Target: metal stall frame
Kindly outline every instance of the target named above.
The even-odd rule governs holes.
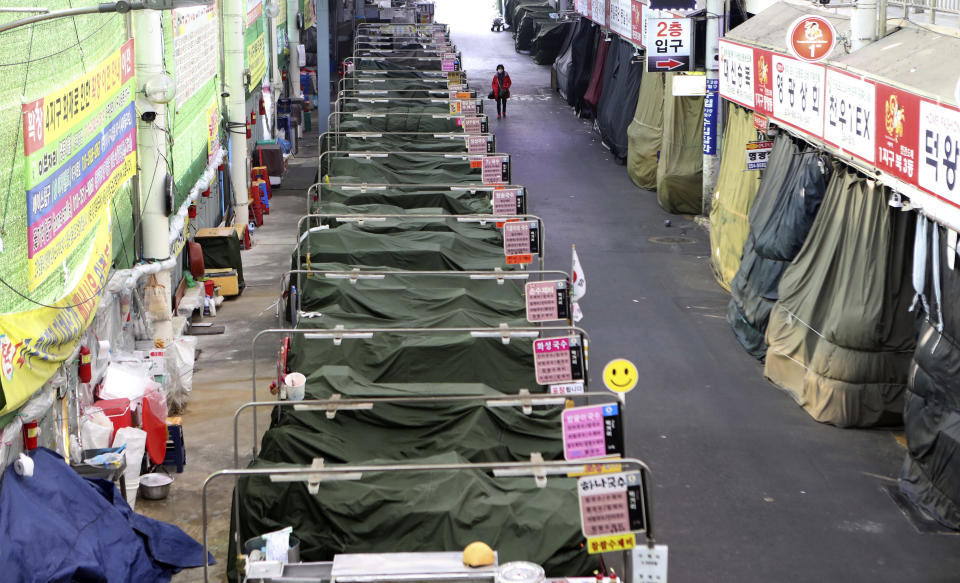
[[[339,96],[334,103],[334,111],[344,113],[356,111],[378,111],[374,109],[343,110],[343,106],[348,102],[356,102],[359,104],[371,104],[397,102],[409,102],[413,101],[420,102],[427,101],[431,104],[439,104],[443,103],[447,105],[446,111],[449,112],[449,105],[454,102],[473,101],[476,109],[476,114],[480,114],[484,113],[484,103],[485,99],[483,97],[457,98],[451,98],[448,94],[441,97],[388,97],[379,96],[347,97]]]
[[[252,372],[251,383],[252,395],[251,402],[257,402],[257,344],[260,339],[268,336],[291,335],[302,335],[307,340],[332,340],[335,345],[339,345],[345,340],[372,338],[376,334],[451,334],[464,333],[476,338],[500,338],[503,344],[508,344],[512,338],[535,338],[548,337],[546,333],[553,332],[578,335],[583,342],[584,356],[584,388],[589,387],[589,365],[587,356],[590,338],[586,330],[574,325],[562,326],[516,327],[503,326],[495,328],[479,328],[461,327],[439,328],[338,328],[327,330],[313,330],[293,328],[280,328],[260,330],[251,341],[251,360]],[[257,416],[255,408],[253,414],[253,441],[252,456],[257,457]]]
[[[479,154],[411,151],[347,151],[329,150],[318,154],[318,170],[322,172],[324,168],[324,157],[331,158],[338,156],[348,158],[361,158],[366,160],[388,158],[392,155],[405,156],[415,155],[424,158],[439,158],[451,160],[456,159],[466,162],[475,157],[485,158],[490,157],[505,158],[507,167],[507,181],[502,183],[490,183],[495,186],[509,183],[512,178],[512,156],[508,153],[483,153]],[[477,184],[482,184],[482,167]],[[330,180],[329,184],[338,184],[334,175],[334,180]],[[466,182],[462,184],[474,184],[474,182]],[[464,134],[468,136],[477,134]],[[501,167],[501,178],[502,176],[502,165]],[[324,175],[329,177],[329,173]]]
[[[299,266],[303,257],[301,250],[301,242],[312,231],[312,227],[302,231],[304,220],[331,218],[335,221],[342,223],[357,223],[362,225],[365,221],[377,222],[389,219],[411,219],[441,221],[455,220],[464,223],[476,222],[484,226],[488,223],[495,223],[513,221],[537,221],[538,226],[540,247],[535,252],[538,256],[539,270],[544,271],[545,255],[545,225],[539,216],[530,214],[506,216],[486,215],[454,215],[420,214],[352,214],[323,213],[321,214],[310,214],[301,216],[298,222],[296,253],[296,265]],[[309,262],[310,250],[308,241],[306,258]],[[522,263],[516,271],[524,271]]]
[[[351,481],[362,480],[364,474],[392,472],[479,471],[490,471],[494,477],[533,477],[537,487],[545,487],[549,476],[562,476],[567,477],[571,474],[597,474],[597,467],[617,466],[619,471],[640,471],[645,529],[643,533],[648,547],[653,548],[655,541],[650,486],[650,469],[643,461],[633,458],[573,462],[569,461],[546,461],[534,459],[528,462],[491,462],[440,464],[398,464],[364,465],[339,464],[332,466],[325,465],[320,457],[310,466],[298,466],[271,468],[223,469],[210,474],[204,481],[201,487],[202,544],[204,555],[204,582],[209,583],[209,568],[207,558],[209,553],[207,488],[212,481],[222,477],[262,476],[267,477],[273,482],[307,482],[310,493],[317,493],[321,481]],[[633,569],[631,553],[624,550],[627,581],[632,581]],[[239,520],[233,536],[240,550]],[[298,580],[306,582],[323,581],[322,577],[309,577]],[[235,485],[234,498],[239,497]]]
[[[332,148],[336,151],[350,151],[348,150],[336,150],[339,146],[341,137],[348,139],[360,139],[372,141],[368,146],[375,147],[377,139],[386,136],[395,136],[399,137],[410,136],[410,140],[422,139],[427,140],[446,140],[462,142],[464,148],[468,147],[467,143],[468,137],[484,137],[490,145],[485,154],[497,154],[495,133],[469,134],[461,132],[340,132],[328,131],[321,134],[319,138],[319,151],[324,151],[325,139],[328,150]],[[469,152],[456,152],[452,151],[448,153],[464,153],[469,154]],[[336,138],[336,143],[331,143],[332,138]]]
[[[451,93],[467,93],[470,95],[465,99],[473,99],[480,98],[479,92],[475,90],[459,91],[446,88],[440,89],[408,89],[396,90],[386,89],[382,90],[376,89],[347,89],[339,90],[337,98],[358,98],[384,96],[391,99],[410,98],[415,99],[438,98],[445,98],[456,99],[449,97]],[[427,93],[424,96],[408,95],[417,93]]]
[[[466,395],[424,395],[400,397],[384,397],[344,398],[339,394],[334,394],[330,399],[306,399],[298,401],[277,400],[273,401],[254,401],[243,404],[234,412],[233,420],[234,468],[240,469],[239,442],[239,419],[244,410],[271,407],[292,407],[295,411],[312,412],[316,411],[325,412],[328,419],[333,419],[338,411],[361,410],[371,410],[378,404],[429,403],[443,403],[476,402],[478,407],[496,408],[519,407],[524,415],[531,415],[534,407],[551,407],[565,404],[567,399],[574,400],[582,398],[589,406],[591,398],[608,398],[616,402],[625,410],[626,404],[625,394],[605,391],[563,394],[533,394],[524,388],[517,394],[502,394],[498,396]]]
[[[303,269],[289,270],[283,273],[280,278],[281,301],[293,273],[297,276],[297,289],[302,289],[302,274],[322,276],[326,279],[348,279],[353,285],[359,280],[382,280],[389,276],[415,277],[422,276],[435,276],[466,277],[472,280],[497,280],[498,285],[504,285],[507,280],[531,280],[533,276],[540,276],[536,281],[546,281],[543,276],[547,274],[557,275],[568,282],[572,280],[569,274],[560,270],[484,271],[450,271],[372,270],[368,271],[355,268],[349,271],[339,270],[307,270]],[[282,311],[278,308],[278,325],[283,325],[283,318]],[[298,313],[302,311],[300,301],[303,295],[298,295],[298,301],[296,307]],[[568,318],[568,325],[573,322]],[[278,302],[278,307],[282,304]]]
[[[525,197],[529,196],[525,186],[514,184],[498,184],[494,185],[472,184],[423,184],[403,183],[395,184],[373,183],[321,183],[313,183],[306,191],[307,205],[306,210],[308,214],[312,211],[311,202],[321,203],[320,188],[325,185],[341,187],[346,190],[355,190],[360,192],[389,190],[393,187],[419,189],[448,189],[452,191],[466,191],[474,193],[484,190],[492,192],[499,189],[522,189]],[[311,195],[316,190],[315,201]]]
[[[384,69],[372,69],[357,65],[365,60],[376,61],[383,61],[386,63],[393,61],[415,61],[418,65],[417,69],[407,65],[399,65],[405,67],[411,67],[408,69],[392,69],[396,70],[423,71],[438,71],[447,74],[442,69],[442,61],[446,59],[440,57],[356,57],[351,56],[344,59],[344,63],[345,67],[352,65],[352,71],[358,71],[365,72],[373,70],[386,70]],[[454,70],[466,74],[462,67],[462,61],[459,59],[454,59]],[[420,68],[418,64],[425,63],[434,63],[439,61],[438,66]]]
[[[339,131],[340,121],[339,117],[349,116],[363,119],[386,118],[393,115],[402,116],[408,118],[415,116],[428,116],[434,119],[450,119],[479,118],[481,121],[481,133],[489,133],[489,121],[486,114],[475,115],[427,113],[391,113],[339,112],[334,112],[328,115],[327,124],[328,128],[335,127],[334,131]],[[472,135],[463,130],[462,130],[465,135]],[[463,128],[462,122],[458,127]],[[331,126],[331,122],[336,122],[332,125]]]
[[[345,88],[347,81],[371,83],[384,83],[390,80],[397,80],[420,81],[426,83],[433,83],[437,85],[437,90],[448,90],[449,80],[447,76],[430,76],[426,77],[420,76],[401,76],[385,77],[377,75],[346,75],[338,81],[338,92],[347,90]],[[461,82],[461,86],[466,85]]]

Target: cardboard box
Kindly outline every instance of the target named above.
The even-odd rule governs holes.
[[[237,234],[233,227],[212,227],[210,228],[204,228],[198,229],[194,237],[196,238],[215,237],[226,237],[232,235],[236,236]]]
[[[205,269],[204,274],[205,278],[212,279],[220,289],[220,295],[227,297],[239,295],[240,291],[237,271],[230,268],[222,268],[220,269]]]

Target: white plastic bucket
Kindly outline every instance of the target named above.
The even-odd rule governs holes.
[[[305,396],[305,389],[306,377],[302,374],[298,372],[294,372],[284,376],[284,385],[286,396],[286,400],[295,401],[303,400]]]

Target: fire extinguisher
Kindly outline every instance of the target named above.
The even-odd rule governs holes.
[[[26,450],[32,450],[37,448],[38,444],[38,436],[39,432],[37,420],[23,423],[23,430],[24,446]]]
[[[79,357],[78,378],[81,383],[90,383],[92,379],[92,359],[90,350],[86,345],[81,345],[79,352]]]

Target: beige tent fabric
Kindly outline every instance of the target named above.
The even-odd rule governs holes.
[[[632,181],[640,188],[651,190],[656,189],[658,157],[661,145],[663,114],[664,74],[644,72],[633,119],[627,128],[628,140],[627,170]]]
[[[672,79],[675,74],[666,74],[664,87],[663,132],[659,164],[657,166],[657,189],[658,201],[662,208],[672,213],[700,214],[702,207],[702,161],[703,97],[672,97]]]
[[[765,369],[767,378],[790,394],[815,420],[843,427],[900,424],[902,417],[903,397],[916,336],[914,314],[908,311],[912,296],[911,273],[913,232],[915,216],[886,206],[889,191],[846,167],[833,174],[820,210],[800,252],[786,270],[779,284],[779,299],[772,309],[766,335],[768,346]]]
[[[757,171],[746,171],[746,142],[756,139],[757,133],[754,127],[752,112],[730,102],[728,106],[721,153],[721,165],[710,213],[711,264],[718,283],[729,291],[731,282],[736,274],[740,264],[744,244],[750,232],[749,213],[759,188],[761,172]]]

